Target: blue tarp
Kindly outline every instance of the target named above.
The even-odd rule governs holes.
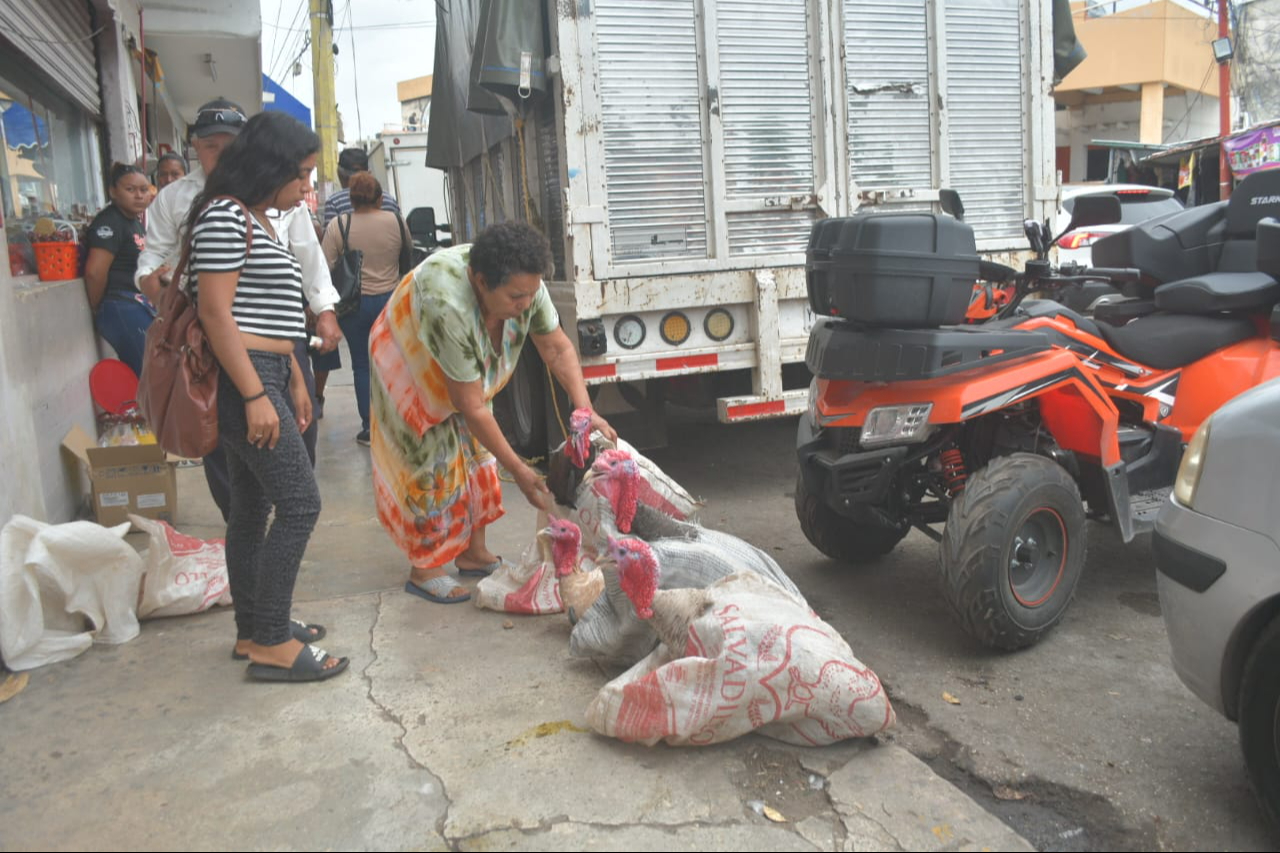
[[[0,110],[3,110],[3,126],[5,142],[9,148],[18,148],[36,145],[38,136],[39,145],[43,147],[49,144],[48,131],[44,120],[34,116],[25,106],[9,100],[1,100]]]
[[[264,74],[262,77],[264,93],[269,92],[274,93],[274,101],[264,104],[264,109],[284,112],[308,127],[312,127],[311,118],[311,110],[277,83]]]

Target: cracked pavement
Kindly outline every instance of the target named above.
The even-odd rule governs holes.
[[[464,606],[437,606],[403,593],[404,561],[373,519],[366,451],[354,445],[354,407],[338,373],[332,382],[321,439],[322,517],[300,574],[294,613],[327,626],[326,650],[353,658],[349,673],[317,686],[246,682],[243,664],[229,660],[234,630],[230,610],[144,623],[141,637],[120,647],[97,646],[74,660],[33,671],[27,689],[0,707],[0,759],[6,768],[0,787],[6,809],[0,832],[0,849],[229,849],[670,850],[899,850],[1032,849],[1024,840],[893,742],[850,742],[810,751],[755,736],[704,749],[632,746],[587,732],[583,714],[591,697],[615,672],[567,655],[567,618],[508,616]],[[179,470],[179,530],[208,538],[222,533],[199,468]],[[490,537],[496,551],[514,556],[532,535],[533,514],[516,495]],[[760,804],[779,809],[786,823],[770,822]]]

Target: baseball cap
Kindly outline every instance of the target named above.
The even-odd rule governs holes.
[[[197,111],[196,120],[189,127],[189,135],[200,138],[220,133],[238,134],[247,122],[243,109],[237,104],[225,99],[216,99],[202,105]]]
[[[369,167],[367,153],[359,148],[348,148],[341,151],[338,161],[338,168],[350,173],[364,171],[368,171]]]

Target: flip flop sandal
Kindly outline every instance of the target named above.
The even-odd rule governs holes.
[[[263,681],[300,683],[325,680],[344,672],[349,663],[349,659],[345,657],[338,659],[338,664],[328,668],[324,666],[331,656],[325,651],[314,646],[304,645],[291,667],[283,667],[265,664],[251,663],[247,668],[246,673],[251,679]]]
[[[291,620],[291,637],[305,644],[309,644],[323,639],[326,635],[326,630],[323,625],[305,623],[300,620]],[[249,655],[237,653],[233,648],[232,659],[236,661],[249,660]]]
[[[469,592],[461,596],[449,596],[448,593],[459,586],[454,579],[447,575],[429,579],[420,584],[410,580],[405,584],[405,591],[436,603],[445,604],[461,603],[470,600],[472,596]]]
[[[484,566],[472,568],[465,568],[461,566],[455,561],[455,566],[460,576],[469,577],[487,577],[503,565],[503,560],[500,556],[497,560]]]

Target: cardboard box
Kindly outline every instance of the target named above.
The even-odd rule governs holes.
[[[175,466],[164,450],[157,445],[102,447],[82,429],[76,425],[64,438],[63,447],[86,465],[92,487],[92,503],[95,519],[105,527],[127,522],[130,512],[145,517],[173,522],[176,515],[176,487]]]

